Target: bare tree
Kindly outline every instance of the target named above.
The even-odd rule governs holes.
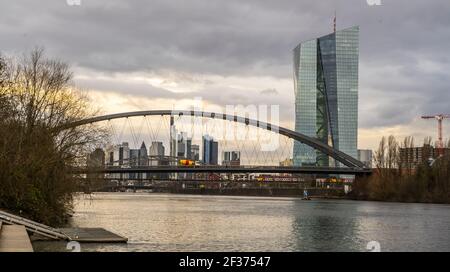
[[[391,134],[388,138],[388,149],[386,155],[387,168],[389,169],[393,169],[398,168],[399,154],[399,147],[397,142],[394,136],[392,135]]]
[[[0,55],[0,119],[1,119],[5,118],[6,114],[10,108],[9,100],[7,94],[6,90],[8,81],[7,78],[7,72],[6,68],[7,68],[5,59]]]
[[[413,161],[409,159],[408,158],[414,147],[414,137],[410,136],[404,138],[403,143],[401,147],[403,150],[403,152],[399,152],[398,164],[400,169],[400,172],[406,174],[411,175],[413,170],[415,166]]]
[[[6,79],[9,83],[7,88],[2,88],[3,95],[7,98],[15,111],[7,113],[9,118],[0,120],[2,128],[1,135],[0,155],[2,168],[0,170],[0,205],[9,209],[19,209],[33,218],[46,223],[55,224],[61,223],[64,216],[71,209],[72,192],[76,189],[77,183],[70,171],[79,164],[81,159],[85,160],[85,151],[103,139],[105,135],[103,131],[92,125],[62,130],[58,128],[67,123],[94,115],[97,111],[93,110],[87,97],[73,87],[71,82],[72,74],[67,64],[58,60],[44,58],[44,51],[37,48],[20,60],[6,64]]]
[[[386,137],[385,139],[384,135],[380,141],[378,149],[375,151],[374,156],[374,160],[376,168],[381,169],[386,168],[385,156],[386,150]]]

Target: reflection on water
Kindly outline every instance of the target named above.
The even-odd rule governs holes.
[[[380,242],[382,251],[450,251],[450,205],[387,203],[333,200],[322,200],[304,201],[292,198],[205,196],[159,194],[139,194],[110,193],[106,194],[95,194],[91,197],[80,196],[76,202],[74,215],[71,224],[76,227],[101,227],[129,238],[129,244],[82,244],[82,251],[366,251],[367,242],[374,240]],[[65,250],[65,243],[45,242],[34,243],[35,250],[44,251]]]

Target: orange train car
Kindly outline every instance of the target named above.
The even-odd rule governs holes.
[[[195,161],[186,159],[181,159],[183,160],[179,160],[179,165],[188,166],[195,166]]]

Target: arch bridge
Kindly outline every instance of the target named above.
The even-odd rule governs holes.
[[[226,120],[274,132],[309,146],[327,155],[346,167],[314,167],[304,166],[300,167],[294,166],[290,167],[266,166],[236,166],[232,167],[199,165],[190,167],[182,166],[153,166],[124,168],[116,167],[110,167],[95,171],[103,173],[113,173],[166,172],[209,172],[220,173],[224,172],[247,173],[291,173],[322,174],[345,174],[366,175],[371,174],[371,169],[365,167],[363,163],[355,158],[324,143],[317,139],[289,129],[265,122],[240,116],[213,112],[200,111],[190,110],[186,111],[168,110],[149,110],[141,111],[127,112],[94,117],[72,122],[60,127],[61,130],[69,129],[75,127],[106,121],[110,121],[116,119],[127,119],[131,117],[148,116],[186,116],[196,118],[206,118],[220,120]],[[77,172],[89,172],[86,168]]]

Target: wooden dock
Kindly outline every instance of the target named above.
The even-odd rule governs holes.
[[[0,252],[33,252],[33,248],[26,229],[23,225],[2,225],[2,222],[0,222]]]
[[[66,228],[56,229],[22,217],[0,210],[0,251],[33,251],[30,240],[29,234],[32,235],[33,241],[40,240],[55,240],[76,241],[82,243],[126,243],[129,239],[101,228]]]
[[[82,243],[125,243],[129,240],[124,237],[111,232],[106,230],[102,228],[63,228],[58,230],[68,236],[71,241],[76,241]]]

